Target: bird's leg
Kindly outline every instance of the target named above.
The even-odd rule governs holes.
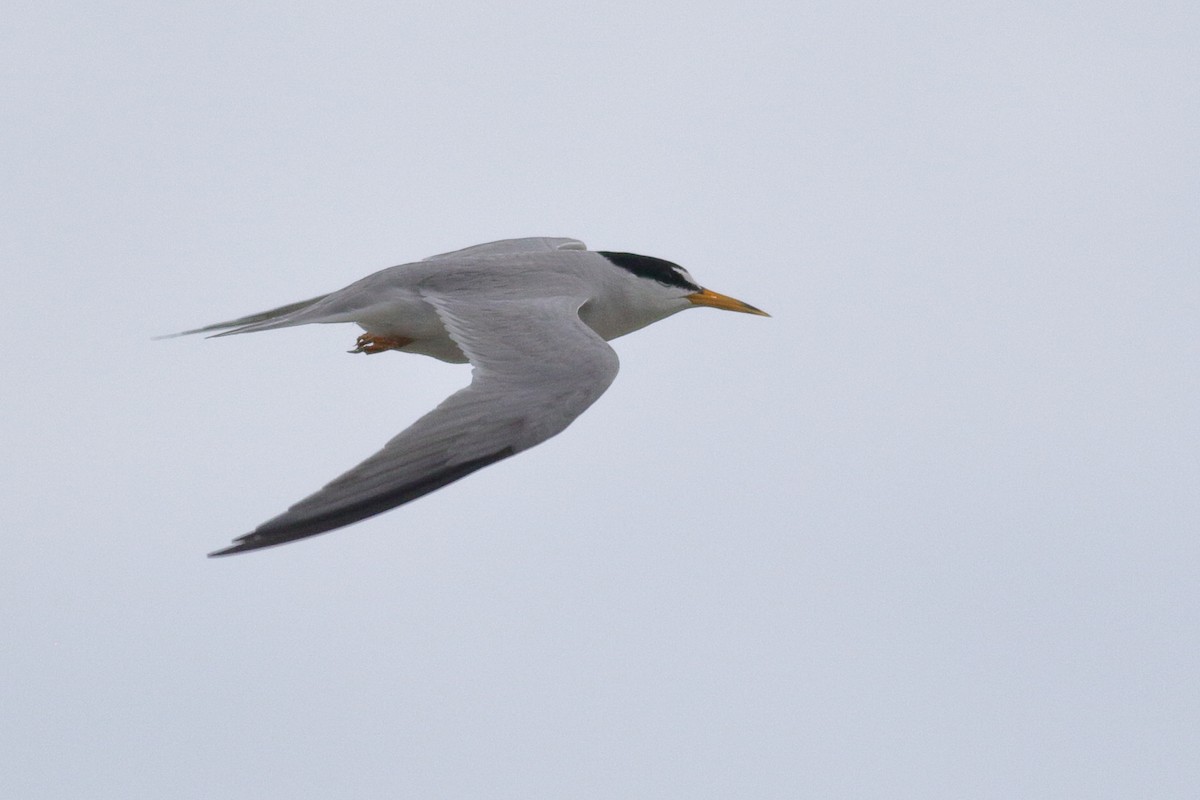
[[[398,350],[412,343],[413,339],[406,337],[394,337],[374,335],[368,332],[357,337],[356,348],[346,352],[353,353],[375,354],[389,350]]]

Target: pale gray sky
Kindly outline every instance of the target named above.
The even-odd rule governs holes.
[[[1194,797],[1200,782],[1200,233],[1200,13],[1194,3],[870,3],[338,4],[45,2],[7,10],[0,34],[0,245],[9,302],[0,367],[6,498],[0,506],[0,775],[12,798],[1063,798]],[[612,389],[563,436],[406,507],[328,536],[221,561],[203,558],[361,459],[467,379],[467,370],[411,356],[348,357],[357,328],[326,326],[210,341],[149,338],[327,292],[379,268],[494,238],[566,235],[681,262],[704,284],[770,310],[773,320],[694,310],[616,342],[623,369]]]

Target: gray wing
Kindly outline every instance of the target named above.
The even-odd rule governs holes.
[[[586,246],[581,240],[559,237],[527,237],[502,240],[476,245],[462,249],[428,257],[425,261],[452,259],[466,257],[500,255],[520,253],[543,252],[558,250],[587,250]]]
[[[380,271],[359,281],[343,290],[234,319],[155,338],[163,339],[202,333],[208,333],[218,337],[274,329],[315,322],[344,322],[355,321],[355,314],[362,311],[361,305],[372,293],[347,291],[364,284],[369,284],[383,276],[389,276],[410,265],[401,265]],[[422,261],[468,261],[472,258],[482,256],[513,255],[561,250],[587,250],[586,245],[577,239],[558,237],[529,237],[495,241],[429,257]],[[346,299],[352,299],[353,303],[347,306]]]
[[[561,432],[608,388],[618,371],[616,352],[580,320],[578,310],[587,298],[551,298],[467,302],[428,296],[452,337],[473,364],[472,382],[386,444],[381,451],[276,517],[236,540],[234,545],[209,555],[219,556],[271,546],[336,529],[416,499],[488,465],[533,446]]]
[[[155,337],[159,339],[173,338],[202,333],[210,333],[214,331],[226,331],[214,335],[222,336],[259,329],[265,326],[269,327],[309,309],[325,299],[328,294],[307,300],[296,302],[274,309],[249,315],[235,319],[184,331]],[[226,330],[235,327],[239,330]]]

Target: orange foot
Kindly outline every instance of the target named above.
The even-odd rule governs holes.
[[[396,337],[378,336],[368,332],[357,337],[356,348],[346,352],[355,353],[375,354],[389,350],[398,350],[412,343],[414,339],[403,337]]]

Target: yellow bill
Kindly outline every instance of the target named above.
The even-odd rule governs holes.
[[[687,299],[695,305],[706,306],[732,311],[759,315],[770,317],[768,313],[734,298],[703,288],[701,291],[688,295]]]

